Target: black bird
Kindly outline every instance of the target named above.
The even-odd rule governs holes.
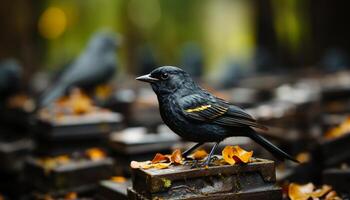
[[[214,96],[197,85],[192,79],[189,74],[179,68],[170,66],[164,66],[154,70],[149,74],[138,77],[136,80],[150,83],[158,98],[159,104],[160,114],[166,125],[177,134],[184,139],[190,141],[199,143],[183,153],[184,158],[197,148],[207,142],[216,142],[203,165],[208,165],[213,154],[219,143],[226,138],[234,136],[245,136],[249,137],[269,151],[279,159],[288,159],[297,162],[295,159],[271,143],[256,132],[253,128],[267,130],[267,128],[259,124],[248,114],[242,109],[236,106],[230,104],[224,100]]]
[[[95,35],[89,43],[87,49],[83,52],[61,76],[55,84],[44,93],[40,101],[41,107],[46,106],[55,100],[63,95],[69,89],[74,86],[75,87],[90,88],[107,81],[112,78],[114,74],[117,67],[116,55],[115,53],[117,45],[116,37],[112,34],[104,32],[100,32]]]

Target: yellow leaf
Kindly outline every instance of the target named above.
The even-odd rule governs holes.
[[[289,186],[288,191],[288,195],[291,200],[307,200],[310,198],[313,191],[315,187],[312,183],[309,183],[304,185],[300,185],[295,183],[291,183]]]
[[[329,139],[334,138],[336,138],[348,133],[350,133],[350,118],[349,116],[346,120],[336,127],[335,127],[331,129],[325,133],[325,137]]]
[[[201,160],[207,157],[208,153],[203,149],[201,149],[194,152],[194,153],[187,157],[197,160]]]
[[[164,169],[169,167],[171,164],[172,163],[157,163],[155,164],[151,164],[150,168]]]

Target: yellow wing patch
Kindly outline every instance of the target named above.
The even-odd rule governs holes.
[[[185,111],[190,113],[193,112],[197,112],[205,110],[211,107],[211,105],[204,105],[202,106],[190,109],[186,109]]]

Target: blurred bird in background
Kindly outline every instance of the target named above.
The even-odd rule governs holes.
[[[64,95],[70,88],[74,87],[78,87],[86,89],[94,87],[98,85],[106,82],[112,78],[117,69],[116,49],[118,45],[116,36],[111,33],[103,32],[99,32],[92,38],[87,47],[73,63],[64,72],[58,79],[42,96],[39,101],[40,107],[46,106],[58,98]]]
[[[161,117],[164,121],[173,131],[186,140],[199,143],[183,153],[184,158],[191,152],[206,142],[216,142],[203,165],[209,165],[212,156],[219,143],[228,137],[237,136],[245,136],[249,137],[269,151],[279,159],[288,159],[297,162],[296,160],[257,133],[253,128],[267,130],[267,128],[261,125],[241,108],[230,104],[224,100],[214,96],[201,88],[193,81],[189,74],[177,67],[166,66],[155,69],[149,74],[138,77],[136,80],[142,81],[150,83],[158,98]]]
[[[11,95],[16,93],[20,89],[22,72],[22,68],[15,59],[8,59],[3,61],[0,64],[0,102],[2,103],[5,99]]]
[[[204,59],[202,51],[200,47],[195,43],[190,42],[192,43],[187,43],[183,46],[181,54],[181,66],[183,70],[190,74],[193,78],[198,79],[203,75],[204,71]]]
[[[148,73],[150,71],[155,67],[153,66],[157,66],[157,60],[154,49],[153,49],[151,45],[149,45],[145,44],[145,45],[140,46],[137,50],[136,60],[138,68],[137,74],[141,75],[142,74]]]

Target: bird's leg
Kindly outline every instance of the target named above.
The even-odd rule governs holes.
[[[200,165],[205,166],[209,166],[211,159],[211,158],[219,144],[219,142],[216,142],[212,148],[208,156],[207,155],[207,159]]]
[[[186,158],[190,153],[205,143],[197,143],[197,144],[193,146],[189,149],[182,153],[182,157]]]

